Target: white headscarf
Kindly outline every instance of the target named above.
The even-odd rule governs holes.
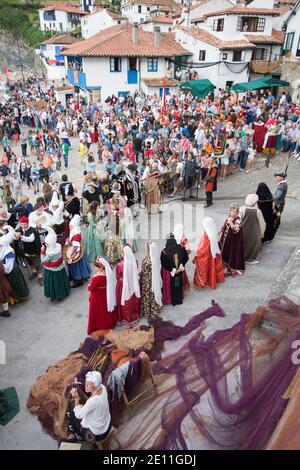
[[[182,239],[184,235],[184,228],[183,224],[178,224],[174,229],[173,233],[177,243],[178,244],[180,245]]]
[[[121,301],[121,305],[124,306],[126,301],[130,299],[134,293],[139,299],[141,297],[140,292],[140,287],[139,282],[138,271],[136,261],[132,251],[130,247],[126,245],[123,250],[124,254],[123,282],[122,296]]]
[[[97,388],[99,388],[102,383],[102,375],[100,372],[96,371],[89,371],[85,376],[85,380],[93,383],[96,387]]]
[[[216,225],[214,221],[211,217],[205,217],[203,220],[203,225],[205,232],[207,235],[210,241],[210,245],[211,253],[214,259],[216,255],[221,253],[220,250],[218,242],[218,231]]]
[[[47,230],[48,234],[45,238],[45,244],[48,245],[46,249],[46,254],[50,256],[55,255],[60,255],[61,253],[61,245],[57,243],[57,236],[53,229],[49,227],[45,226],[42,227]]]
[[[75,214],[71,220],[69,225],[71,230],[70,231],[70,240],[71,240],[73,236],[80,234],[81,234],[80,225],[80,216],[77,214]]]
[[[152,268],[152,280],[151,289],[154,295],[156,303],[161,307],[162,305],[162,285],[161,270],[161,266],[160,255],[156,243],[150,242],[149,246],[149,250]]]
[[[135,232],[134,221],[132,212],[130,208],[126,207],[124,210],[124,217],[122,221],[122,239],[131,244],[135,238]]]
[[[13,252],[13,250],[11,246],[10,245],[14,239],[14,233],[15,235],[14,229],[10,226],[6,225],[8,226],[3,227],[3,228],[8,230],[8,233],[0,237],[0,261],[3,261],[6,255],[9,253]]]
[[[105,272],[107,281],[106,282],[106,290],[107,304],[107,308],[109,312],[112,312],[116,306],[117,302],[116,301],[116,278],[115,274],[110,265],[104,258],[99,257],[97,260],[99,262],[105,267]]]

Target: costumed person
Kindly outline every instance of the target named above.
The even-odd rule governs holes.
[[[107,391],[105,386],[102,383],[102,376],[100,372],[96,371],[89,371],[85,377],[85,392],[90,395],[88,399],[86,394],[81,397],[83,393],[77,389],[77,386],[72,386],[71,395],[76,403],[73,409],[70,400],[67,414],[67,418],[69,434],[68,438],[71,442],[72,439],[90,441],[94,438],[96,441],[105,439],[108,436],[111,429],[111,417]],[[84,404],[79,404],[82,399]]]
[[[125,171],[126,177],[125,182],[125,186],[127,201],[127,207],[131,207],[134,214],[135,215],[134,211],[134,207],[140,200],[140,193],[139,189],[138,178],[136,174],[136,169],[137,171],[138,167],[135,163],[130,163],[127,167]]]
[[[66,235],[66,224],[63,217],[64,209],[64,202],[59,200],[58,193],[54,190],[52,197],[49,207],[50,212],[52,213],[51,226],[55,232],[57,236],[57,241],[63,246],[65,245]]]
[[[165,248],[161,251],[161,265],[162,267],[161,272],[163,284],[163,304],[166,305],[172,304],[173,306],[182,304],[184,296],[184,282],[183,271],[185,270],[185,266],[188,260],[188,255],[185,249],[177,243],[174,234],[170,234],[167,239]]]
[[[189,257],[191,250],[189,242],[185,235],[185,229],[183,225],[184,224],[179,224],[175,226],[173,233],[176,240],[177,244],[183,247],[186,251]],[[190,283],[187,274],[186,270],[183,271],[184,290],[186,291],[190,289]]]
[[[242,221],[242,225],[244,237],[244,256],[245,262],[251,264],[255,264],[259,262],[259,257],[262,247],[262,239],[264,235],[266,228],[266,224],[262,213],[257,205],[258,199],[257,194],[248,194],[245,200],[245,206],[242,206],[240,210],[240,216]]]
[[[2,311],[0,312],[0,316],[5,317],[10,317],[11,315],[9,311],[8,306],[9,298],[12,297],[11,288],[6,275],[4,266],[2,262],[0,262],[0,302]],[[0,244],[0,257],[1,255],[2,248]]]
[[[80,251],[84,249],[81,244],[82,237],[81,236],[80,221],[80,217],[77,213],[70,221],[70,229],[69,242],[65,245],[70,244],[72,245],[72,252],[70,256],[70,263],[68,263],[68,271],[70,279],[73,283],[72,288],[76,288],[82,285],[85,281],[89,279],[92,271],[89,263],[85,253],[78,261],[73,261],[80,256]]]
[[[78,198],[74,193],[74,189],[72,184],[68,184],[65,188],[65,195],[66,199],[65,208],[65,215],[69,220],[75,215],[80,215],[80,202]]]
[[[119,321],[122,323],[126,323],[131,324],[137,322],[139,318],[141,296],[137,263],[131,248],[129,245],[125,245],[123,249],[123,261],[117,264],[116,268],[117,284],[116,293],[119,312]]]
[[[27,263],[30,267],[32,271],[29,278],[31,280],[37,276],[39,281],[40,286],[44,286],[43,277],[43,268],[40,257],[41,245],[40,237],[37,229],[29,226],[29,220],[26,216],[22,216],[19,220],[19,227],[16,228],[15,233],[15,237],[19,243],[21,251]]]
[[[19,267],[16,262],[15,255],[14,251],[10,244],[13,242],[15,236],[15,232],[13,228],[7,225],[2,228],[8,232],[0,237],[0,260],[2,263],[10,285],[11,287],[12,298],[17,302],[28,299],[29,294],[29,290],[25,279],[20,268]]]
[[[132,251],[135,252],[138,250],[136,237],[134,219],[131,209],[127,207],[125,207],[124,212],[124,216],[121,220],[120,229],[120,238],[123,245],[128,244],[132,247]]]
[[[100,206],[99,202],[94,201],[90,203],[89,208],[87,215],[87,219],[88,225],[85,235],[84,245],[86,254],[89,262],[93,263],[97,258],[104,255],[104,250],[102,244],[104,240],[100,238],[97,229],[99,223],[102,216],[102,211],[99,206]]]
[[[241,225],[241,220],[239,216],[239,205],[235,203],[230,206],[229,214],[223,226],[220,231],[219,241],[223,262],[225,269],[225,274],[234,276],[243,274],[245,269],[244,254],[244,250],[243,231]]]
[[[207,173],[204,179],[205,185],[206,203],[205,207],[207,208],[213,205],[213,192],[217,191],[217,183],[218,169],[217,158],[219,158],[212,155],[210,164],[209,164]]]
[[[270,242],[274,238],[276,231],[277,219],[277,215],[274,202],[273,200],[273,196],[267,184],[262,182],[263,183],[259,183],[256,193],[258,197],[258,207],[261,211],[263,215],[266,225],[266,229],[264,235],[262,239],[262,243]]]
[[[44,210],[44,206],[42,202],[38,202],[34,207],[34,211],[30,213],[28,218],[29,220],[29,226],[34,228],[38,230],[40,238],[41,244],[43,244],[47,233],[46,229],[43,227],[48,226],[46,227],[51,226],[51,221],[52,217],[50,213],[49,213]]]
[[[265,136],[267,130],[263,121],[262,118],[258,118],[256,123],[255,121],[254,126],[254,130],[253,141],[256,145],[257,154],[258,153],[262,152]]]
[[[221,251],[218,242],[218,231],[215,223],[213,219],[209,217],[204,217],[203,222],[204,232],[199,242],[193,262],[196,266],[194,276],[194,286],[200,289],[202,288],[209,287],[213,289],[216,289],[218,283],[224,282],[224,272]]]
[[[140,275],[141,297],[140,315],[148,317],[148,318],[160,316],[162,304],[162,289],[161,266],[159,253],[157,245],[153,242],[149,242],[147,245],[147,254],[142,262]]]
[[[276,211],[277,215],[275,227],[276,231],[277,231],[280,225],[281,221],[281,216],[284,209],[285,203],[285,199],[288,189],[286,178],[287,177],[286,173],[275,173],[274,175],[276,178],[277,183],[277,187],[273,197]]]
[[[44,295],[52,301],[57,300],[61,301],[69,295],[70,289],[70,282],[65,269],[65,266],[62,254],[62,247],[57,241],[57,236],[54,230],[50,227],[46,227],[48,232],[41,250],[41,260],[44,266],[45,271],[44,274]]]
[[[275,125],[275,121],[273,117],[269,117],[265,124],[267,131],[264,138],[263,147],[263,153],[273,155],[275,155],[276,151],[276,143],[277,129]]]
[[[89,304],[89,314],[87,332],[89,335],[96,330],[109,330],[114,328],[118,320],[118,310],[116,307],[116,278],[112,268],[108,262],[103,258],[100,257],[96,259],[94,264],[97,270],[91,280],[91,284],[87,287],[90,293]]]
[[[121,189],[120,185],[117,181],[113,181],[111,191],[112,197],[106,201],[106,207],[108,214],[109,226],[108,224],[107,236],[104,244],[105,256],[109,263],[114,264],[122,258],[122,247],[120,239],[120,221],[124,216],[124,210],[126,206],[126,200],[120,195]]]
[[[161,197],[160,185],[161,183],[161,174],[158,168],[158,163],[153,163],[149,168],[148,172],[145,171],[143,175],[142,180],[146,179],[146,185],[145,192],[146,190],[145,203],[148,214],[155,214],[160,213]]]

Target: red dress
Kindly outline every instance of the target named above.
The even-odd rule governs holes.
[[[123,284],[123,276],[124,262],[117,263],[116,270],[117,283],[116,290],[116,296],[119,314],[119,321],[122,322],[132,323],[137,321],[139,319],[140,303],[141,298],[137,298],[135,294],[134,294],[125,302],[125,306],[121,305],[122,294]]]
[[[222,257],[220,254],[217,254],[215,258],[212,257],[210,246],[210,240],[205,232],[199,245],[193,262],[196,266],[193,284],[198,288],[203,288],[208,286],[214,290],[217,286],[217,282],[224,282],[224,273]]]
[[[99,330],[106,330],[113,329],[116,324],[118,320],[118,313],[117,308],[112,312],[108,312],[107,308],[106,287],[106,275],[94,275],[88,288],[90,293],[89,304],[89,315],[87,333],[90,334],[94,331]]]

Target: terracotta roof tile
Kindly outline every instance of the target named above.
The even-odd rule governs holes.
[[[57,5],[57,7],[54,3],[53,5],[45,7],[39,10],[40,11],[49,11],[53,10],[64,11],[70,13],[76,13],[82,15],[88,15],[89,13],[84,11],[81,9],[76,7],[65,5]]]
[[[274,29],[272,29],[272,36],[281,44],[283,44],[285,39],[285,33],[282,31],[278,31]]]
[[[179,86],[178,85],[178,82],[175,80],[160,78],[150,78],[148,79],[143,79],[143,83],[144,82],[146,86],[151,87],[162,87],[163,85],[163,80],[165,80],[165,86],[170,87],[170,86],[175,87]]]
[[[173,20],[172,18],[161,15],[153,17],[147,19],[144,23],[157,23],[168,24],[172,25],[173,24]]]
[[[182,30],[193,37],[208,44],[212,45],[222,50],[237,49],[251,49],[256,48],[254,44],[245,39],[232,41],[223,41],[207,31],[201,28],[195,27],[189,29],[181,26],[178,29]]]
[[[69,56],[98,57],[107,57],[111,56],[116,57],[167,57],[183,55],[192,55],[192,53],[183,48],[175,39],[174,33],[161,33],[161,43],[159,48],[155,47],[154,42],[154,33],[144,31],[139,28],[138,33],[138,43],[132,43],[132,26],[128,24],[123,24],[110,27],[101,32],[94,35],[84,41],[75,44],[68,49],[64,54]]]
[[[245,34],[246,39],[250,41],[255,44],[282,44],[284,40],[280,40],[276,38],[276,34],[275,37],[273,34],[268,36],[269,35],[253,35]],[[283,35],[284,37],[284,32]]]
[[[226,9],[214,11],[204,14],[203,17],[206,18],[214,16],[229,15],[253,15],[274,16],[280,16],[280,14],[276,9],[264,8],[251,8],[236,6],[234,6],[234,7]]]
[[[74,37],[69,34],[63,34],[61,35],[55,35],[53,36],[49,39],[42,42],[41,44],[50,45],[58,44],[65,45],[73,44],[78,42],[80,40],[79,39]]]

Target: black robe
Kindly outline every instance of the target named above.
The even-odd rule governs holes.
[[[171,286],[170,285],[172,304],[173,306],[183,304],[183,292],[184,288],[183,275],[183,271],[174,276],[170,276],[170,280]],[[161,264],[162,268],[171,273],[174,268],[176,269],[175,262],[170,257],[165,248],[161,253]],[[178,251],[178,267],[181,263],[184,267],[188,260],[188,255],[185,249],[179,245],[177,245]]]

